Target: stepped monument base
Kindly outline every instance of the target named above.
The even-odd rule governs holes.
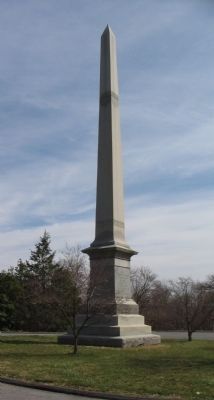
[[[151,333],[151,327],[144,324],[144,317],[136,314],[119,314],[117,315],[101,315],[91,319],[83,329],[78,339],[78,343],[81,345],[93,346],[116,347],[124,348],[127,347],[133,347],[145,345],[152,345],[160,343],[160,336]],[[67,334],[58,337],[58,343],[63,344],[73,344],[73,338],[72,334]],[[81,320],[85,316],[79,316],[78,319]]]

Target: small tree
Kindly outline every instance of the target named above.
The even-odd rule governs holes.
[[[195,282],[190,278],[180,278],[175,282],[171,282],[171,285],[173,297],[174,307],[176,315],[180,317],[181,324],[184,325],[187,330],[188,334],[188,340],[191,341],[193,332],[201,328],[207,319],[213,314],[214,310],[214,304],[210,302],[210,297],[205,287],[202,283]]]
[[[89,269],[87,268],[85,256],[81,252],[78,246],[76,247],[67,247],[63,255],[63,259],[59,261],[59,266],[55,272],[53,278],[54,295],[53,299],[59,311],[60,311],[67,322],[70,330],[73,336],[73,354],[76,354],[78,350],[78,339],[82,330],[94,314],[95,306],[92,307],[92,298],[93,290],[90,285],[89,280]],[[79,319],[80,313],[82,318]]]

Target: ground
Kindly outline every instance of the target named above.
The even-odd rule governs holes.
[[[79,352],[76,356],[72,356],[70,346],[56,345],[56,336],[1,336],[0,341],[0,376],[22,379],[26,381],[43,382],[53,385],[78,388],[89,390],[141,396],[148,394],[158,394],[163,396],[172,395],[179,395],[183,399],[193,400],[198,399],[213,400],[214,386],[213,368],[214,364],[214,342],[202,340],[194,341],[190,343],[186,341],[163,341],[160,345],[128,349],[120,349],[85,347],[79,348]]]

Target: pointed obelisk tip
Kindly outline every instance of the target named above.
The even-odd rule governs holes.
[[[110,26],[109,27],[108,23],[104,31],[103,32],[102,36],[106,34],[110,34],[110,33],[114,35],[114,34]]]

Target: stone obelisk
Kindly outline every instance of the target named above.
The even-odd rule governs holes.
[[[123,181],[121,147],[118,77],[117,71],[116,48],[116,41],[115,36],[108,25],[101,36],[100,85],[99,108],[99,128],[98,151],[97,184],[96,213],[96,226],[95,239],[89,248],[84,250],[90,257],[91,278],[95,291],[95,295],[100,305],[103,305],[103,309],[115,314],[122,313],[129,313],[133,314],[138,312],[138,305],[131,299],[130,282],[130,272],[129,263],[131,256],[137,253],[128,246],[125,240],[124,218]]]
[[[96,209],[96,226],[95,239],[88,248],[82,251],[90,256],[90,278],[93,289],[93,302],[98,305],[98,313],[94,321],[84,328],[78,342],[83,344],[121,347],[138,345],[148,343],[160,343],[160,337],[151,333],[151,327],[144,324],[144,317],[138,314],[138,305],[131,299],[130,268],[130,259],[136,252],[129,247],[125,240],[123,190],[123,182],[120,129],[119,96],[116,51],[116,37],[108,25],[101,36],[100,85],[99,108],[99,129],[98,152]]]
[[[100,85],[99,108],[99,128],[98,151],[97,182],[96,213],[96,226],[95,239],[87,249],[82,250],[90,256],[91,281],[94,288],[94,299],[99,305],[100,318],[94,326],[88,327],[85,333],[89,335],[91,344],[114,346],[130,346],[148,343],[160,343],[160,337],[151,333],[151,327],[144,324],[144,317],[138,314],[138,305],[131,299],[130,268],[130,259],[136,252],[131,249],[125,241],[124,214],[123,174],[122,167],[121,144],[118,79],[115,36],[108,25],[101,36]]]

